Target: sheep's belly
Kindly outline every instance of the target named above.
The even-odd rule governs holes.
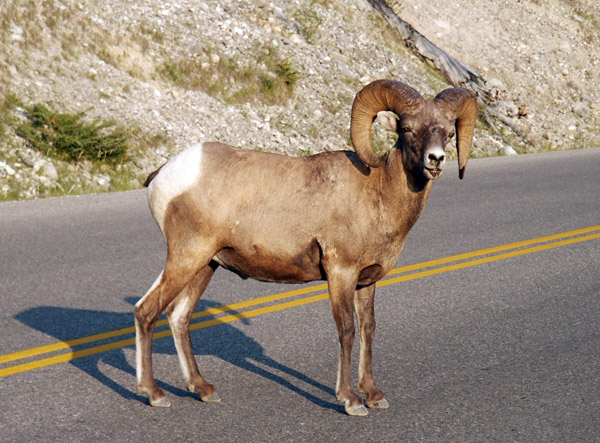
[[[244,278],[251,278],[262,281],[289,283],[301,283],[318,280],[324,280],[325,276],[320,263],[319,251],[310,248],[294,256],[282,256],[255,250],[250,254],[243,254],[233,248],[224,248],[213,258],[218,264]]]

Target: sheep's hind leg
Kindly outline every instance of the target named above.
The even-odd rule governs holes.
[[[360,337],[360,350],[359,373],[358,390],[366,395],[366,404],[368,408],[383,409],[389,408],[389,404],[385,398],[383,392],[378,389],[375,385],[372,370],[372,343],[374,338],[376,325],[374,315],[374,301],[375,285],[374,284],[359,289],[355,292],[354,299],[354,308],[359,325]]]
[[[160,315],[182,290],[206,264],[189,255],[175,254],[169,255],[163,272],[143,298],[135,305],[136,347],[137,392],[148,395],[151,406],[169,407],[170,403],[162,390],[157,385],[153,375],[152,362],[152,340],[156,322]]]
[[[167,314],[182,371],[186,380],[188,391],[199,393],[201,401],[208,402],[219,402],[220,399],[213,386],[206,381],[199,372],[191,341],[189,325],[193,311],[218,266],[214,261],[201,269],[176,298],[167,308]]]

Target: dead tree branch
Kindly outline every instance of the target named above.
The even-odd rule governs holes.
[[[453,86],[460,87],[466,87],[476,92],[482,101],[489,102],[490,96],[489,90],[486,86],[483,77],[471,68],[467,66],[438,47],[421,34],[411,25],[398,17],[385,1],[381,0],[367,0],[386,20],[389,24],[401,37],[407,46],[411,48],[422,58],[428,63],[441,72],[444,76]]]
[[[526,143],[532,146],[534,145],[530,137],[517,127],[510,119],[503,115],[499,113],[495,110],[489,107],[486,112],[490,114],[502,122],[502,123],[510,128],[516,134]]]
[[[498,119],[512,130],[528,144],[533,145],[531,139],[510,120],[491,108],[494,100],[484,78],[471,68],[447,53],[427,39],[410,24],[399,17],[387,4],[384,0],[367,0],[375,10],[379,12],[388,23],[399,35],[407,46],[411,49],[427,63],[437,69],[454,87],[465,87],[474,91],[477,95],[479,101],[488,105],[486,118],[489,122],[489,114]],[[491,125],[496,131],[495,126]]]

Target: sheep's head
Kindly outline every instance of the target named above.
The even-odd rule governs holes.
[[[463,177],[470,151],[477,113],[477,102],[474,93],[466,89],[452,88],[444,90],[431,100],[426,100],[413,88],[400,82],[389,80],[378,80],[368,85],[357,94],[353,103],[351,125],[351,137],[357,154],[366,165],[376,168],[384,165],[385,157],[374,154],[371,144],[370,132],[373,121],[377,116],[382,122],[384,127],[397,132],[399,138],[396,147],[402,150],[403,161],[406,168],[416,176],[431,180],[440,177],[446,158],[445,147],[456,132],[459,167],[459,178]]]

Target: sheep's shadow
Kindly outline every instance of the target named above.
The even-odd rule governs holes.
[[[335,395],[334,390],[292,368],[282,364],[265,354],[264,349],[260,344],[229,323],[223,323],[216,326],[197,330],[191,332],[196,355],[208,355],[215,356],[231,364],[275,382],[305,398],[320,407],[344,412],[343,406],[336,403],[329,402],[301,388],[284,377],[273,372],[276,371],[317,388],[329,395]],[[52,336],[61,341],[68,341],[78,337],[88,336],[106,332],[108,324],[112,331],[133,326],[133,314],[54,307],[35,307],[16,315],[15,318],[30,327]],[[85,372],[126,399],[147,402],[147,398],[123,386],[106,375],[100,368],[100,361],[135,377],[135,369],[127,360],[124,351],[120,348],[72,360],[69,363]],[[152,353],[176,355],[173,339],[169,338],[154,340]],[[180,397],[197,397],[197,395],[157,379],[157,384],[166,391]],[[197,311],[218,307],[218,303],[202,300],[198,304]],[[138,300],[128,297],[127,301],[133,304]],[[250,320],[241,318],[248,325]],[[88,345],[94,346],[103,342]],[[229,314],[237,314],[229,310]]]

